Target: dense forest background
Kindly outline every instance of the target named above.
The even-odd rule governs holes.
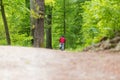
[[[33,25],[35,20],[36,22],[40,16],[45,19],[44,20],[44,26],[43,30],[41,27],[41,30],[45,33],[42,33],[44,38],[43,45],[42,43],[40,47],[52,48],[57,49],[59,48],[59,39],[62,34],[66,37],[66,49],[71,50],[81,50],[86,47],[93,44],[100,42],[100,40],[104,38],[105,37],[110,38],[108,39],[112,38],[117,35],[116,34],[120,33],[120,0],[44,0],[40,0],[45,2],[44,11],[44,13],[42,11],[41,14],[44,14],[44,17],[42,15],[38,15],[35,11],[39,11],[40,6],[37,6],[37,1],[39,2],[39,0],[5,0],[0,0],[0,12],[1,10],[0,17],[0,45],[7,45],[28,46],[33,46],[33,38],[34,38],[33,34],[34,30],[33,30],[35,26]],[[9,37],[6,33],[6,29],[5,25],[7,23],[8,27]],[[3,7],[5,8],[4,9],[5,16],[3,15]],[[32,7],[30,6],[32,5],[36,5],[36,6]],[[6,15],[6,23],[4,23],[5,21],[5,17]],[[10,36],[10,41],[9,39]]]

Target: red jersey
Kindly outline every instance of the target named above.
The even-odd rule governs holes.
[[[65,43],[66,41],[67,40],[63,37],[62,36],[59,40],[60,43]]]

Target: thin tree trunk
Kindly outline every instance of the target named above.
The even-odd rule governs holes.
[[[9,31],[7,22],[5,14],[4,6],[2,2],[2,0],[1,1],[1,9],[2,17],[4,24],[5,31],[6,35],[6,40],[8,45],[11,45],[11,43]]]
[[[36,8],[37,14],[38,14],[42,17],[37,18],[35,22],[35,26],[34,35],[34,47],[44,47],[44,0],[35,0],[36,2],[36,6],[37,4]],[[39,11],[38,9],[39,6]]]
[[[48,26],[46,30],[46,48],[48,48],[52,49],[52,36],[51,32],[52,24],[52,8],[53,7],[49,6],[47,8],[48,10],[47,17],[46,21],[47,19],[47,24]]]
[[[64,36],[66,33],[66,6],[65,8],[66,5],[65,0],[64,1]]]
[[[65,0],[64,1],[64,37],[66,34],[66,6],[65,8],[66,5]],[[66,48],[66,44],[64,44],[64,50]]]

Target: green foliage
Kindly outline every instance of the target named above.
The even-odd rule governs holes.
[[[66,43],[66,49],[71,50],[80,50],[89,45],[94,44],[100,41],[100,39],[106,36],[110,38],[111,38],[116,35],[115,34],[116,32],[120,32],[120,6],[119,0],[65,0],[65,11],[64,8],[64,0],[45,0],[45,4],[47,9],[45,15],[49,14],[48,10],[47,12],[48,7],[46,6],[51,6],[52,10],[52,42],[53,48],[56,48],[56,50],[59,46],[59,40],[60,36],[64,34],[64,10],[65,12],[66,32],[65,36],[67,40]],[[36,19],[40,17],[41,17],[41,15],[36,13],[33,11],[28,9],[29,5],[30,4],[26,4],[25,0],[4,0],[3,2],[5,6],[5,9],[10,32],[11,36],[12,45],[31,46],[31,41],[32,37],[30,35],[30,12]],[[1,16],[0,17],[0,44],[6,45],[5,34]],[[36,10],[39,11],[39,8],[36,4]],[[49,27],[45,22],[45,28],[47,28]],[[40,12],[38,13],[42,13],[42,14],[44,13]]]
[[[30,39],[31,39],[30,36],[30,16],[29,9],[26,7],[25,0],[4,0],[3,2],[4,4],[6,13],[7,19],[8,24],[11,37],[12,45],[15,45],[28,46],[31,44]],[[0,30],[0,34],[1,38],[0,40],[0,44],[4,45],[6,41],[5,38],[5,36],[3,24],[4,23],[0,24],[1,27],[0,28],[3,28],[1,29]],[[2,18],[0,18],[0,23],[2,20]]]
[[[31,41],[32,37],[28,36],[27,34],[23,34],[19,35],[20,34],[15,34],[11,36],[12,44],[12,45],[25,46],[31,46]]]
[[[50,6],[54,6],[55,2],[55,0],[45,0],[45,4]]]
[[[40,15],[33,10],[31,10],[31,14],[33,18],[37,19],[41,17],[41,15]]]
[[[82,27],[82,31],[84,36],[84,40],[86,44],[85,45],[95,43],[93,42],[98,42],[100,39],[101,38],[105,36],[108,36],[110,38],[114,36],[116,34],[114,34],[115,32],[120,30],[120,7],[118,5],[120,4],[113,0],[92,0],[90,1],[85,2],[83,6],[82,6],[84,10],[83,15],[82,13],[83,17],[83,22],[84,22]]]
[[[65,19],[66,25],[65,23],[66,27],[66,32],[65,36],[67,40],[66,43],[66,48],[69,49],[75,49],[79,47],[79,46],[83,46],[83,42],[82,40],[83,36],[81,31],[82,25],[82,17],[81,12],[82,14],[83,10],[81,7],[82,4],[80,3],[82,3],[86,0],[65,0],[65,16],[66,16]],[[64,6],[63,2],[64,0],[56,0],[55,4],[53,8],[53,30],[52,28],[53,34],[53,47],[57,47],[59,43],[58,42],[60,36],[64,34],[64,15],[63,17],[64,13],[64,8],[63,4]]]

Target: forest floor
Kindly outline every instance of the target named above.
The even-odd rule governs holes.
[[[0,46],[0,80],[120,80],[120,52],[116,52],[116,53],[108,51],[90,52],[70,52],[57,50],[53,50],[40,48],[34,48],[20,47],[4,46]]]

